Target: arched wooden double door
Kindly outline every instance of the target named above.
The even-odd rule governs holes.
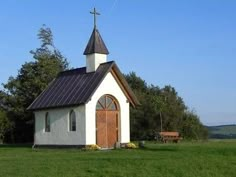
[[[113,148],[119,137],[119,108],[118,103],[115,98],[109,95],[104,95],[98,100],[96,108],[96,144],[102,148]]]

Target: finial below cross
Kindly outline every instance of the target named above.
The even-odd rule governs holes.
[[[95,7],[92,12],[89,12],[94,15],[94,28],[96,28],[96,15],[100,15],[101,14],[97,12],[96,9]]]

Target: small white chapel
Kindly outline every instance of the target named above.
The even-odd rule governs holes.
[[[84,67],[61,72],[35,100],[27,109],[34,112],[35,120],[34,147],[46,146],[69,147],[82,147],[96,144],[102,148],[113,148],[117,143],[122,145],[130,142],[130,106],[134,107],[139,104],[137,99],[128,84],[123,75],[114,61],[107,61],[107,57],[109,53],[107,48],[96,26],[96,15],[99,15],[94,7],[94,12],[90,12],[94,15],[94,28],[84,52],[86,59],[86,66]]]

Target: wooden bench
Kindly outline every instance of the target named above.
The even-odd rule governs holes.
[[[161,141],[165,143],[169,141],[171,141],[177,143],[182,139],[179,134],[179,132],[161,132],[159,133],[160,139]]]

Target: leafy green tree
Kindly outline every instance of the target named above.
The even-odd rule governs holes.
[[[57,75],[60,72],[68,69],[68,63],[66,59],[59,51],[55,46],[53,40],[53,36],[51,30],[44,25],[39,31],[38,37],[41,41],[41,46],[35,50],[29,51],[33,56],[33,61],[23,64],[16,77],[10,77],[7,83],[3,84],[4,88],[4,92],[3,96],[4,102],[4,107],[7,108],[7,112],[10,119],[15,124],[15,128],[13,133],[15,142],[31,142],[33,139],[33,121],[34,121],[32,112],[27,111],[26,109]]]
[[[137,76],[135,72],[130,72],[129,74],[125,75],[124,75],[126,79],[126,80],[129,84],[132,89],[135,91],[133,92],[146,92],[146,91],[148,87],[146,82],[141,77]]]
[[[187,109],[187,108],[184,103],[182,98],[178,96],[178,94],[174,88],[170,86],[165,86],[161,91],[162,103],[164,106],[162,116],[163,114],[163,129],[166,131],[176,131],[180,130],[182,123],[182,118],[184,113]]]
[[[139,100],[141,104],[141,106],[137,106],[134,110],[131,106],[130,114],[131,128],[131,135],[132,139],[136,139],[134,140],[141,138],[145,136],[145,131],[144,131],[148,125],[147,124],[145,112],[143,108],[146,104],[144,103],[146,95],[147,85],[145,81],[136,75],[136,73],[132,72],[126,75],[125,76],[127,81],[133,90],[135,94]]]
[[[196,115],[189,111],[182,98],[178,94],[174,87],[168,86],[163,87],[165,88],[160,88],[157,86],[151,85],[147,85],[145,81],[133,72],[125,76],[129,84],[135,93],[141,104],[141,105],[135,108],[136,109],[131,108],[131,139],[135,140],[146,139],[152,140],[157,138],[159,131],[178,131],[183,136],[187,139],[201,139],[207,137],[207,131],[202,124]]]
[[[8,133],[12,128],[13,127],[7,116],[6,112],[2,110],[0,110],[0,144],[4,142],[4,140],[6,133]]]
[[[193,139],[197,140],[202,139],[207,139],[208,137],[208,131],[206,127],[202,125],[200,121],[198,116],[192,111],[186,111],[184,114],[183,118],[182,127],[182,134],[185,139]]]

